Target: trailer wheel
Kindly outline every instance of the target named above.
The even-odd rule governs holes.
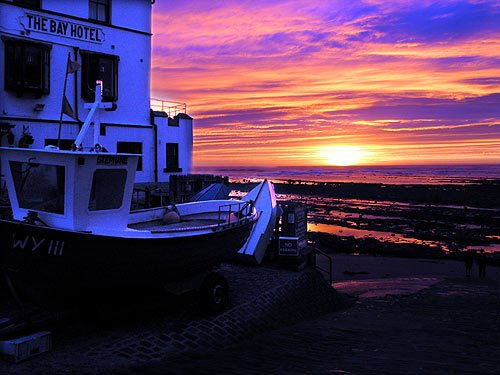
[[[203,311],[210,314],[213,313],[218,313],[225,309],[229,303],[229,288],[227,280],[220,273],[213,272],[208,275],[203,282],[200,289],[200,304]]]

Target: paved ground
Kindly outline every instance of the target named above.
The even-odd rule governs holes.
[[[115,327],[86,334],[78,334],[60,341],[56,351],[48,355],[41,356],[21,366],[0,365],[0,372],[17,373],[50,373],[53,369],[60,373],[104,373],[203,374],[452,374],[500,374],[500,305],[498,277],[500,270],[495,268],[487,269],[488,279],[463,278],[463,266],[460,262],[339,255],[335,256],[334,279],[336,288],[357,297],[349,308],[317,317],[313,310],[318,308],[308,294],[308,289],[292,295],[284,294],[279,290],[268,294],[269,284],[292,283],[297,275],[257,268],[243,274],[237,269],[232,270],[241,276],[232,284],[241,292],[233,300],[236,310],[213,320],[214,327],[192,314],[184,326],[179,326],[179,317],[173,314],[149,322]],[[258,336],[246,334],[236,340],[222,341],[209,331],[218,326],[226,327],[229,316],[235,323],[242,313],[256,323],[272,317]],[[209,344],[206,349],[198,346],[196,350],[172,349],[169,343],[158,344],[157,339],[165,339],[163,332],[174,341],[183,343],[197,329],[197,340],[207,330]],[[307,309],[310,305],[310,319],[304,321],[294,316],[298,310],[307,318]],[[137,362],[137,355],[145,349],[149,358]],[[162,345],[163,356],[147,352]],[[134,351],[130,356],[120,357],[126,346]],[[260,306],[266,306],[273,307],[263,315]],[[261,301],[254,306],[247,302],[250,298]],[[144,342],[137,340],[145,334],[152,336]],[[242,328],[239,322],[233,329],[239,334]],[[233,336],[228,329],[218,334]],[[291,319],[302,322],[291,325]],[[121,366],[114,366],[112,361],[120,362]]]
[[[176,310],[169,309],[170,298],[166,300],[160,295],[152,295],[154,301],[136,299],[120,301],[108,294],[102,304],[96,303],[90,308],[62,321],[59,328],[50,325],[53,335],[54,350],[19,364],[14,364],[0,361],[0,374],[48,374],[69,372],[79,374],[109,373],[119,369],[124,372],[134,367],[187,353],[200,355],[209,350],[214,351],[235,345],[257,334],[323,315],[339,308],[342,303],[337,293],[326,284],[321,276],[315,271],[292,272],[264,267],[249,267],[233,265],[221,267],[232,288],[232,306],[217,316],[206,316],[196,309],[196,298],[188,299],[183,303],[176,301]]]
[[[136,368],[136,373],[191,374],[500,374],[500,303],[497,277],[499,269],[489,269],[489,279],[456,277],[462,271],[462,263],[450,261],[431,263],[413,259],[379,258],[366,257],[361,260],[341,256],[337,261],[337,276],[343,273],[342,268],[347,265],[356,265],[358,271],[367,271],[369,275],[347,276],[342,278],[365,278],[370,275],[377,278],[354,283],[358,287],[351,287],[350,292],[358,296],[378,286],[407,280],[410,285],[407,290],[399,288],[384,294],[375,294],[376,298],[359,298],[351,308],[264,334],[227,349],[195,356],[183,355],[144,367]],[[415,271],[423,270],[425,275],[415,276]]]

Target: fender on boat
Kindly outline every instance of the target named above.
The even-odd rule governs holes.
[[[278,207],[274,187],[274,185],[266,179],[249,192],[243,199],[246,202],[252,201],[259,215],[257,222],[254,225],[248,239],[243,247],[238,251],[237,258],[248,263],[261,264],[267,249],[272,238],[278,211]]]

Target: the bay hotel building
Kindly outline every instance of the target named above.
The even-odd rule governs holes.
[[[73,110],[75,119],[64,114],[61,136],[61,148],[69,148],[77,136],[81,124],[88,112],[83,103],[94,101],[95,80],[103,80],[103,101],[114,102],[113,109],[101,112],[101,144],[110,151],[142,154],[135,182],[168,182],[170,175],[190,173],[192,164],[192,119],[186,113],[185,106],[150,98],[151,75],[151,13],[153,4],[151,0],[0,0],[0,144],[4,147],[26,147],[41,148],[57,142],[68,56],[81,65],[78,71],[67,76],[66,97]],[[92,145],[92,130],[85,145]]]

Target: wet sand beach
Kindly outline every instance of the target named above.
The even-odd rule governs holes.
[[[460,257],[463,250],[483,248],[486,252],[500,252],[500,180],[481,180],[450,184],[399,184],[296,181],[291,180],[287,183],[281,182],[275,185],[278,199],[299,202],[307,207],[310,234],[309,238],[323,251],[330,252],[385,254],[418,257]],[[241,196],[254,185],[249,183],[232,183],[234,196]]]

